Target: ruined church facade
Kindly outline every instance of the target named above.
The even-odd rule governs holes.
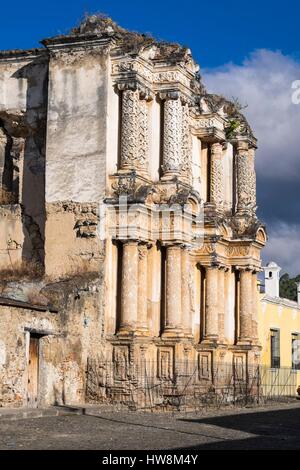
[[[130,386],[150,375],[154,381],[171,381],[185,363],[196,367],[199,384],[209,384],[216,364],[232,364],[243,368],[261,361],[257,327],[257,274],[261,267],[260,252],[266,241],[265,229],[256,216],[255,137],[239,106],[205,90],[197,66],[188,49],[124,30],[109,19],[90,17],[68,35],[43,40],[41,49],[26,51],[5,51],[0,53],[0,370],[1,383],[0,400],[2,406],[33,406],[91,401],[117,401]]]

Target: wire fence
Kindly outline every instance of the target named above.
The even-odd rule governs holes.
[[[251,404],[260,404],[270,400],[279,401],[296,397],[297,383],[297,373],[294,369],[288,368],[271,369],[263,366],[251,365],[240,365],[219,363],[205,368],[199,367],[199,361],[176,363],[176,367],[171,366],[164,369],[159,367],[157,362],[142,361],[137,363],[116,362],[108,362],[94,358],[88,360],[86,388],[87,397],[90,402],[120,405],[135,410],[186,410],[207,407],[220,407],[226,405],[236,405],[243,406]]]

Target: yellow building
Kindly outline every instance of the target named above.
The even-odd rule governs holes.
[[[263,382],[270,390],[274,395],[274,387],[278,389],[278,394],[290,395],[294,395],[297,388],[300,384],[300,354],[300,292],[298,292],[298,302],[288,300],[279,296],[279,273],[281,268],[275,263],[271,262],[264,268],[265,288],[265,293],[259,293],[258,322],[259,337],[262,348],[261,358],[263,367],[262,372],[264,375]]]

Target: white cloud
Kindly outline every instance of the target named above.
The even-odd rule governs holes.
[[[268,243],[263,253],[264,262],[274,260],[291,274],[300,274],[300,230],[299,221],[300,207],[297,201],[300,184],[300,104],[293,104],[292,97],[296,90],[291,87],[296,80],[300,80],[300,63],[289,57],[277,52],[263,49],[253,52],[240,66],[231,63],[216,69],[210,69],[202,71],[205,85],[210,92],[219,93],[229,98],[236,97],[243,104],[249,105],[244,112],[258,140],[256,167],[259,178],[261,200],[264,206],[260,208],[263,219],[267,224],[269,239]]]
[[[281,274],[287,272],[292,276],[298,275],[300,272],[300,240],[299,233],[300,227],[296,225],[291,225],[281,222],[273,226],[269,236],[269,240],[263,251],[262,256],[265,265],[269,261],[274,260],[282,269]]]
[[[266,177],[271,178],[280,176],[286,179],[300,179],[300,105],[293,104],[292,95],[296,92],[292,88],[292,83],[296,80],[300,80],[300,64],[291,58],[278,52],[262,49],[254,52],[241,65],[229,64],[217,69],[204,70],[203,75],[204,81],[209,91],[223,94],[229,98],[237,97],[241,103],[249,105],[244,111],[258,139],[257,170],[260,174],[264,173]]]

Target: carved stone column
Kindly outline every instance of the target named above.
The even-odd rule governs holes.
[[[192,334],[192,319],[191,315],[190,294],[190,281],[189,283],[191,266],[190,265],[190,256],[189,251],[187,247],[182,247],[181,254],[181,298],[182,320],[182,324],[184,329],[184,333],[189,336]]]
[[[252,337],[253,341],[257,343],[258,341],[258,300],[257,279],[257,273],[254,269],[254,271],[252,271]]]
[[[206,285],[205,308],[205,333],[204,340],[209,342],[213,342],[218,340],[218,273],[218,266],[208,266],[206,269]]]
[[[248,192],[249,190],[249,196],[251,205],[251,209],[254,210],[256,209],[256,181],[255,160],[255,150],[252,146],[248,151],[248,156],[249,174],[248,183],[249,187]]]
[[[181,247],[178,245],[171,245],[167,247],[166,274],[166,313],[164,334],[177,335],[182,330],[181,319]]]
[[[174,91],[175,92],[162,93],[160,98],[164,99],[164,115],[163,138],[163,163],[162,167],[163,173],[163,179],[168,179],[180,175],[182,168],[182,104],[178,92]]]
[[[146,244],[140,244],[138,248],[138,253],[139,257],[138,262],[138,300],[137,323],[137,328],[139,332],[147,332],[148,328],[147,321],[147,290],[148,286],[147,277],[148,262],[147,264],[148,253],[148,249]]]
[[[133,332],[135,330],[137,321],[137,311],[138,289],[138,241],[126,241],[123,245],[122,268],[121,291],[121,305],[120,332],[125,333]]]
[[[224,203],[225,187],[224,169],[223,160],[223,148],[221,143],[217,142],[211,145],[211,162],[210,175],[211,173],[210,182],[210,202],[215,204],[216,208],[221,209]]]
[[[225,329],[224,325],[225,317],[225,267],[221,266],[220,266],[218,274],[218,320],[219,340],[222,344],[223,343],[225,338]]]
[[[122,103],[121,126],[121,170],[134,170],[147,176],[148,175],[149,153],[149,136],[148,113],[148,107],[147,102],[150,98],[146,92],[139,90],[136,82],[119,85],[119,87],[122,91]]]
[[[239,321],[240,326],[239,331],[239,342],[244,343],[249,343],[251,339],[252,335],[252,309],[253,305],[252,298],[252,273],[250,269],[244,267],[239,269],[240,271],[240,299],[239,306],[240,304]]]
[[[239,141],[237,145],[236,163],[237,193],[237,211],[240,212],[250,211],[254,211],[256,206],[256,178],[254,158],[254,148],[248,149],[248,143],[244,141]]]
[[[192,179],[192,140],[189,122],[189,105],[187,102],[182,105],[182,164],[181,173],[182,179],[186,181],[187,183],[191,183]]]

